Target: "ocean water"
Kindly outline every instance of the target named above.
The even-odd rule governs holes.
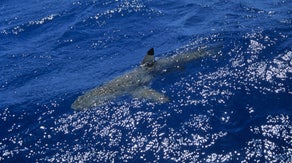
[[[292,156],[292,36],[292,3],[288,0],[254,1],[250,0],[184,0],[180,1],[172,0],[163,1],[147,0],[43,0],[16,1],[12,0],[1,0],[0,6],[0,162],[292,162]],[[169,103],[161,104],[142,99],[136,99],[126,96],[111,101],[102,106],[79,112],[73,110],[69,107],[77,97],[87,91],[135,68],[141,61],[149,48],[155,48],[155,57],[160,58],[169,56],[202,46],[214,47],[213,54],[190,63],[182,69],[157,78],[151,83],[151,87],[166,94],[170,99]]]

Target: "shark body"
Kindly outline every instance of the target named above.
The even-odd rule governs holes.
[[[120,96],[127,95],[127,94],[140,99],[146,99],[157,102],[162,103],[169,101],[169,98],[165,95],[149,87],[151,82],[157,75],[161,75],[171,71],[175,69],[178,69],[188,62],[192,61],[201,57],[209,54],[208,50],[201,48],[194,52],[184,53],[175,55],[170,57],[162,58],[156,61],[155,62],[154,55],[154,50],[152,47],[147,53],[140,65],[133,70],[112,80],[85,93],[85,94],[78,97],[71,106],[72,109],[77,110],[83,110],[102,105],[106,102],[110,101]]]

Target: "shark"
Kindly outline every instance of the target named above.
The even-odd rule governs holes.
[[[178,53],[169,57],[163,57],[156,60],[154,56],[154,48],[149,49],[143,59],[139,66],[136,66],[133,70],[128,72],[109,81],[90,90],[86,92],[75,100],[71,106],[72,109],[77,110],[84,110],[100,106],[117,98],[122,96],[129,95],[135,98],[142,99],[146,99],[154,102],[163,103],[167,103],[170,99],[164,94],[151,88],[151,83],[157,76],[162,75],[177,69],[180,69],[186,64],[197,59],[210,54],[210,50],[205,47],[199,47],[194,51],[182,53]]]

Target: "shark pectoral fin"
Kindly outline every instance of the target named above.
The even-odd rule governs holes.
[[[161,103],[164,103],[169,101],[169,98],[162,93],[158,92],[155,90],[148,87],[141,87],[139,88],[138,88],[131,92],[131,93],[133,96],[133,97],[141,99],[149,99],[149,100]]]

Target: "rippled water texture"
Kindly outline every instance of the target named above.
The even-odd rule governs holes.
[[[128,162],[292,162],[292,129],[291,120],[292,78],[291,1],[277,0],[262,2],[234,0],[230,1],[212,0],[184,1],[122,0],[88,1],[63,0],[39,1],[0,1],[0,162]],[[123,96],[98,107],[81,112],[73,111],[70,107],[74,100],[84,92],[127,72],[138,66],[149,48],[155,47],[156,59],[187,52],[203,46],[212,47],[212,54],[188,64],[173,72],[155,78],[149,86],[168,96],[170,101],[164,104],[160,104],[146,100]]]

